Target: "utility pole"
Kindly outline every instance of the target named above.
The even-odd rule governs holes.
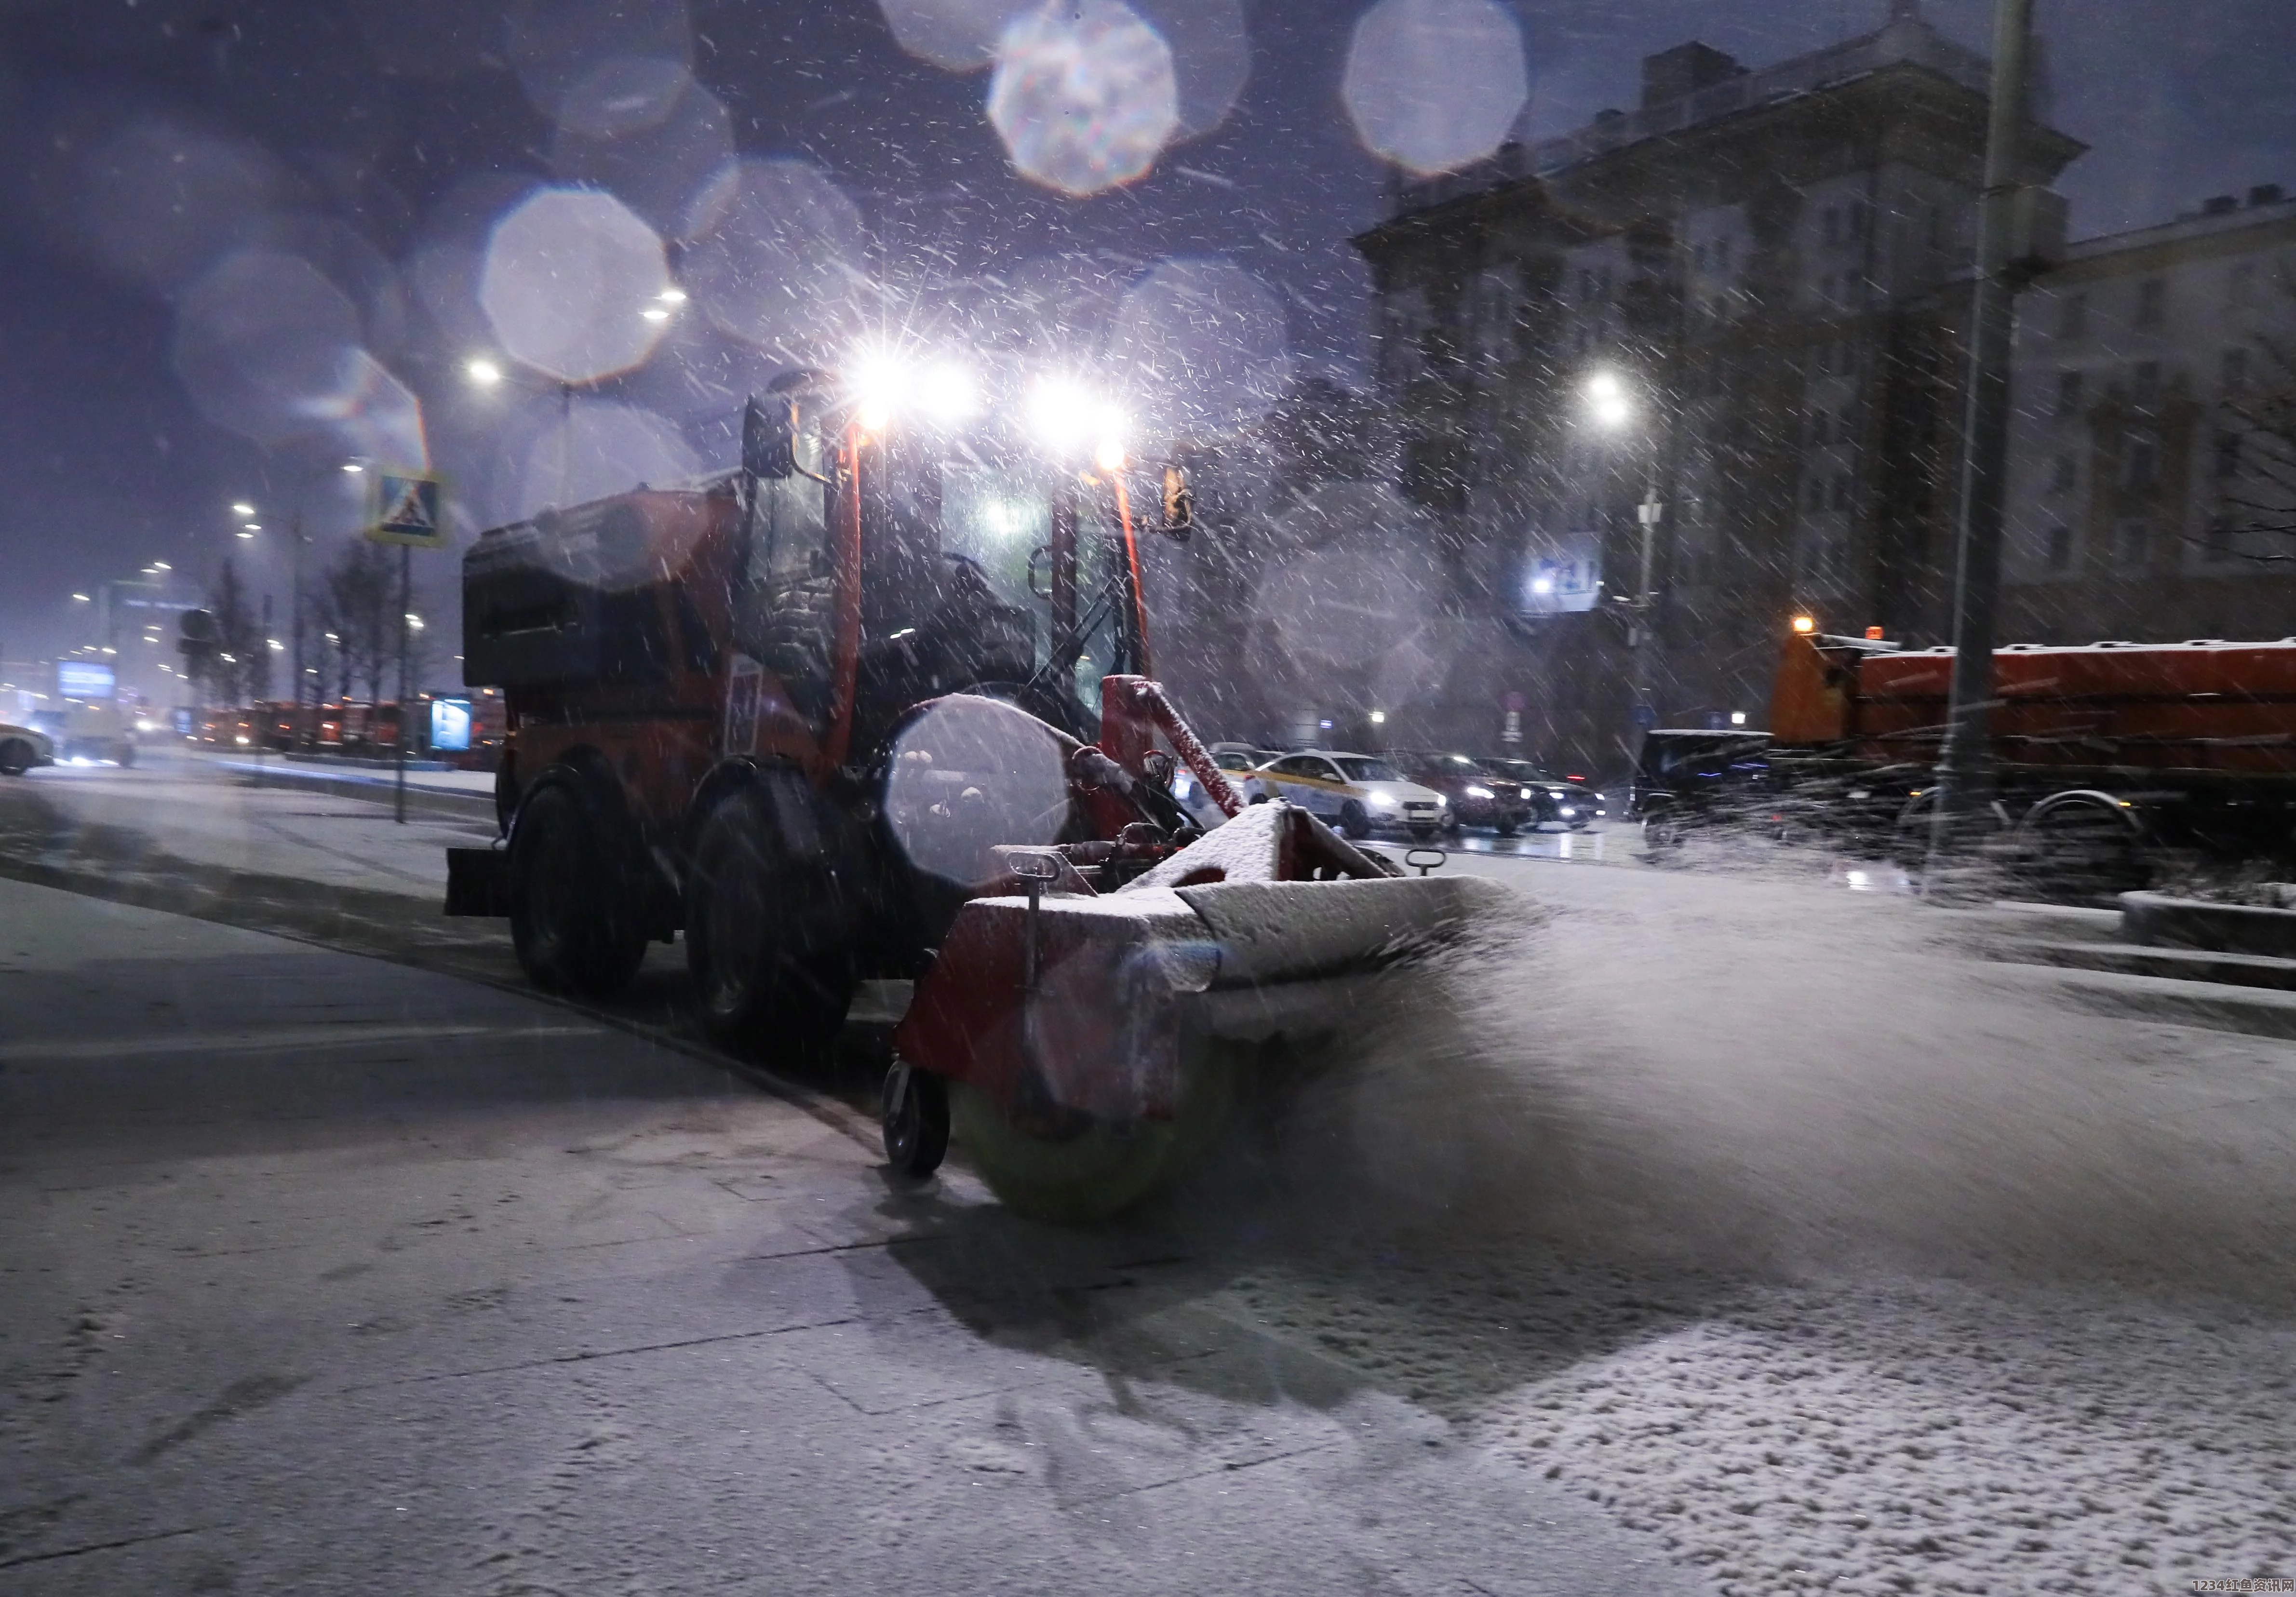
[[[1991,94],[1970,352],[1968,397],[1956,575],[1955,661],[1945,737],[1940,752],[1925,880],[1934,891],[1956,858],[1968,853],[1989,795],[1993,767],[1989,728],[2007,463],[2015,299],[2026,275],[2016,248],[2028,61],[2032,31],[2032,0],[1997,0]]]
[[[406,823],[406,749],[411,727],[410,682],[411,546],[400,544],[400,581],[398,629],[398,708],[394,741],[396,771],[394,798],[395,820],[398,824]]]

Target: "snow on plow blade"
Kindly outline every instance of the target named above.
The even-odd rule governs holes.
[[[1004,1179],[1050,1145],[1112,1139],[1128,1150],[1160,1124],[1202,1118],[1210,1076],[1250,1059],[1253,1045],[1277,1036],[1308,1038],[1342,1028],[1370,979],[1466,929],[1505,903],[1504,889],[1476,878],[1398,878],[1384,862],[1353,848],[1302,810],[1275,804],[1256,807],[1117,891],[1095,895],[1070,872],[1032,898],[1004,894],[972,899],[959,913],[894,1038],[898,1057],[972,1096],[973,1114],[959,1117],[960,1134],[986,1178],[1010,1202],[1025,1183]],[[1136,1197],[1133,1176],[1097,1183],[1081,1155],[1057,1198],[1021,1205],[1072,1217],[1108,1212]],[[1008,850],[1023,871],[1058,856]]]

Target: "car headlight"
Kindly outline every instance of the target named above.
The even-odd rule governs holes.
[[[1577,813],[1576,807],[1569,805],[1560,807],[1559,813],[1562,816],[1568,817],[1574,816]]]
[[[1397,807],[1397,800],[1391,796],[1384,794],[1374,794],[1368,796],[1368,803],[1374,808],[1382,810],[1392,810]]]
[[[1480,799],[1488,799],[1495,797],[1493,790],[1486,787],[1476,785],[1471,785],[1464,789],[1464,797]]]

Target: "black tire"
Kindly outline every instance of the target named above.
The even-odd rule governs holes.
[[[15,777],[24,775],[34,763],[35,751],[31,744],[21,739],[11,739],[0,743],[0,776]]]
[[[932,1174],[944,1160],[950,1140],[951,1115],[947,1083],[940,1077],[897,1060],[886,1077],[881,1093],[881,1127],[889,1166],[898,1175],[921,1179]]]
[[[1423,843],[1430,841],[1437,835],[1438,829],[1432,826],[1410,826],[1409,834],[1414,841]]]
[[[624,842],[570,782],[554,782],[538,789],[521,808],[510,843],[511,920],[513,943],[521,968],[538,987],[588,998],[609,997],[628,985],[644,959],[647,941],[626,878]]]
[[[1249,798],[1247,802],[1250,805],[1260,805],[1269,802],[1268,796],[1265,791],[1252,793]]]
[[[1511,839],[1517,835],[1519,828],[1517,823],[1511,821],[1502,821],[1496,823],[1494,828],[1496,836],[1505,839]]]
[[[135,744],[131,742],[122,742],[116,750],[117,764],[122,768],[129,768],[135,766],[136,752]]]
[[[1372,826],[1368,816],[1360,803],[1351,799],[1344,803],[1339,815],[1339,830],[1350,840],[1361,840],[1372,835]]]
[[[800,779],[766,778],[730,794],[709,811],[696,838],[684,916],[689,967],[696,982],[706,1027],[719,1044],[737,1050],[816,1051],[834,1039],[843,1024],[856,983],[842,887]]]

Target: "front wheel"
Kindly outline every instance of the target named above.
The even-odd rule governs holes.
[[[643,960],[647,942],[619,864],[625,856],[610,827],[570,784],[560,781],[540,790],[522,807],[512,835],[510,861],[512,941],[521,966],[538,987],[592,998],[609,997],[630,982]]]
[[[917,1070],[905,1061],[896,1060],[883,1083],[881,1097],[881,1128],[889,1166],[897,1173],[914,1179],[929,1176],[942,1164],[950,1141],[951,1114],[947,1082],[934,1074]]]
[[[29,771],[34,762],[34,751],[30,744],[20,739],[12,739],[0,743],[0,776],[15,777],[23,775]]]
[[[1339,829],[1350,840],[1361,840],[1370,837],[1373,830],[1367,815],[1360,803],[1351,799],[1343,804],[1339,815]]]
[[[1438,829],[1431,826],[1418,825],[1408,828],[1409,834],[1414,841],[1424,843],[1431,840],[1436,837]]]
[[[843,1024],[855,984],[841,884],[825,853],[818,823],[797,782],[767,780],[737,791],[709,810],[697,838],[685,913],[689,967],[698,986],[706,1027],[719,1044],[744,1051],[771,1047],[809,1052],[832,1041]]]

